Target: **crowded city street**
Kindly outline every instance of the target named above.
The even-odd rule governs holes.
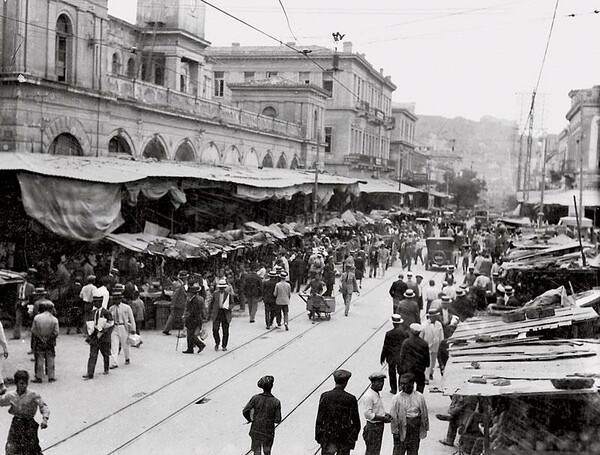
[[[418,0],[367,2],[319,0],[3,0],[0,17],[0,452],[16,455],[600,455],[600,61],[587,51],[600,43],[598,1]]]
[[[166,337],[159,330],[142,331],[144,342],[139,349],[132,348],[131,364],[112,370],[108,376],[99,376],[92,381],[82,381],[88,348],[82,335],[61,333],[58,343],[56,367],[57,383],[32,384],[51,408],[51,422],[61,422],[39,433],[44,454],[75,454],[84,446],[88,454],[246,454],[249,446],[248,429],[241,412],[260,377],[270,373],[275,379],[273,394],[281,400],[283,421],[276,429],[273,453],[314,454],[320,449],[313,437],[319,394],[334,387],[332,372],[341,367],[353,373],[346,390],[360,398],[369,385],[368,376],[375,371],[388,371],[379,362],[385,332],[391,328],[392,300],[388,292],[400,269],[398,262],[387,270],[385,278],[364,279],[360,296],[355,297],[348,317],[344,317],[342,298],[337,295],[336,310],[329,321],[324,319],[313,324],[307,316],[306,305],[296,293],[291,298],[289,332],[275,327],[265,331],[264,324],[250,324],[246,315],[236,310],[231,327],[231,337],[228,352],[214,351],[212,342],[200,355],[184,356],[185,339],[176,340],[175,336]],[[429,390],[442,387],[439,369],[424,392],[430,411],[431,430],[422,443],[422,453],[452,454],[453,450],[438,443],[446,434],[447,423],[433,419],[434,413],[444,413],[451,401],[447,397]],[[28,340],[9,340],[9,347],[19,369],[29,369]],[[412,268],[426,280],[435,279],[441,283],[444,271],[427,271],[421,265]],[[390,428],[386,426],[381,453],[391,453],[393,443]],[[5,438],[9,427],[9,415],[0,413],[0,439]],[[387,382],[381,394],[385,408],[389,409],[392,397]],[[357,454],[364,450],[364,442],[358,438]],[[257,314],[257,321],[263,321],[262,307]]]

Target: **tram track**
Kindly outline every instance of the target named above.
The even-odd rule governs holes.
[[[321,319],[313,320],[313,323],[284,343],[273,349],[243,368],[232,374],[212,387],[160,419],[140,432],[128,439],[117,447],[109,450],[106,455],[115,454],[131,445],[144,436],[156,429],[195,404],[205,399],[211,394],[221,389],[244,373],[280,353],[301,339],[308,333],[326,321]],[[133,409],[158,393],[174,387],[182,380],[210,366],[236,352],[251,345],[264,337],[265,331],[223,354],[177,377],[126,405],[87,425],[79,430],[44,448],[44,452],[53,449],[89,431],[107,421]],[[387,324],[387,320],[377,328],[348,356],[337,366],[290,411],[283,417],[281,425],[312,396],[317,392],[332,375],[334,371],[340,368],[345,364],[365,346]],[[384,279],[358,298],[362,299],[387,284],[396,277],[392,275],[388,279]],[[301,311],[289,320],[293,321],[306,316],[306,311]],[[342,305],[331,314],[336,315],[343,310],[344,306]],[[278,329],[271,329],[272,333]]]

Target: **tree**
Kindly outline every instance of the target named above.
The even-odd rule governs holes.
[[[463,208],[467,208],[471,209],[479,202],[480,198],[481,192],[486,190],[486,184],[485,180],[478,178],[477,173],[469,169],[463,169],[457,175],[453,171],[449,171],[444,174],[444,182],[438,185],[438,190],[442,191],[446,191],[453,196],[457,209]]]

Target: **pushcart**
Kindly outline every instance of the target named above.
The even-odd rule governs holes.
[[[320,319],[330,320],[331,315],[335,310],[335,297],[331,297],[316,295],[312,295],[304,293],[300,293],[299,295],[306,303],[306,308],[308,312],[308,317],[313,320]]]

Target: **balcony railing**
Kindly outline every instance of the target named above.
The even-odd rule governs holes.
[[[395,169],[396,162],[385,158],[376,157],[362,154],[348,154],[344,156],[344,163],[346,164],[364,168],[365,167],[369,168],[386,169]]]
[[[237,126],[284,135],[295,138],[304,138],[301,126],[297,124],[283,121],[216,102],[141,81],[113,75],[106,75],[105,91],[109,92],[118,98],[135,101],[155,108],[160,107],[190,115],[208,121],[217,122],[224,125]]]

